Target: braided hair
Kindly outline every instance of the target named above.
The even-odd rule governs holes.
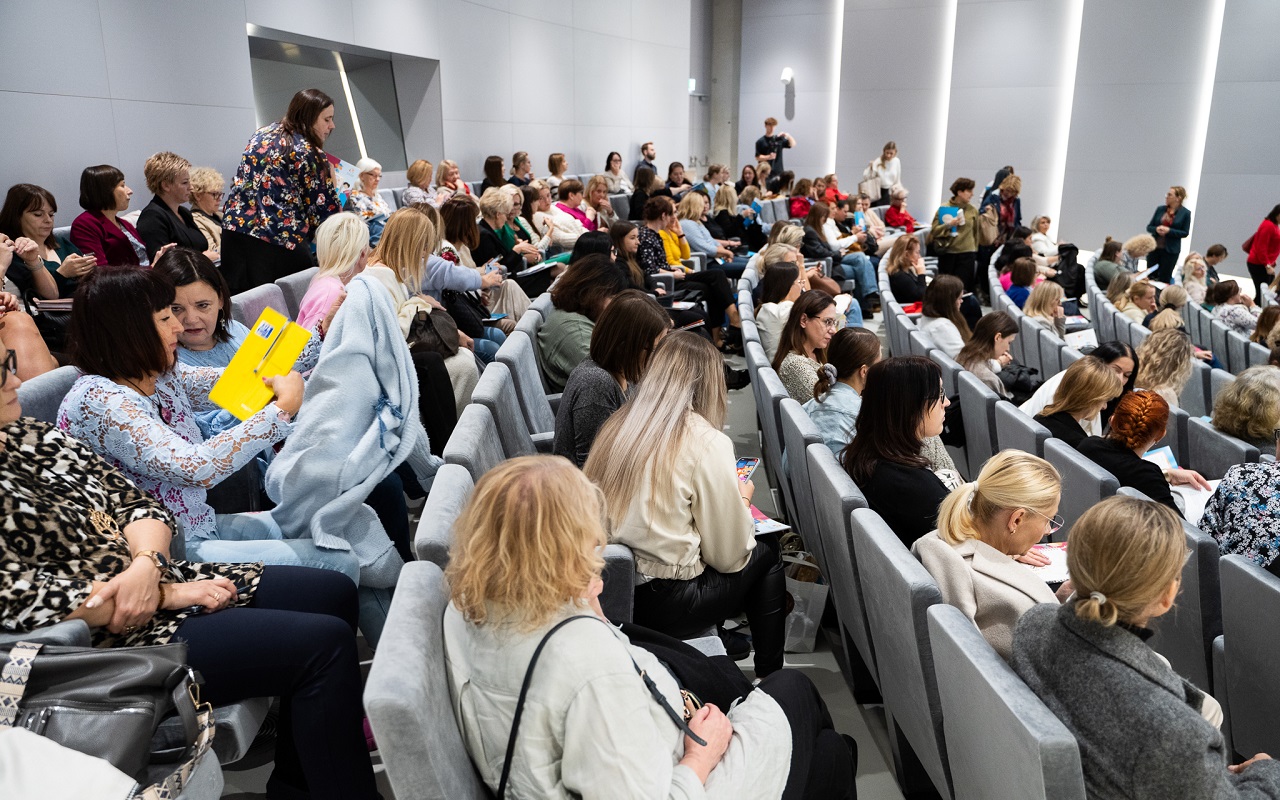
[[[1168,424],[1169,414],[1169,406],[1165,399],[1154,391],[1139,389],[1125,394],[1121,399],[1110,419],[1110,431],[1107,437],[1120,442],[1134,451],[1149,445],[1163,436]]]

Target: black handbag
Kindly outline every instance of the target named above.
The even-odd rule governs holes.
[[[490,317],[489,311],[481,301],[473,293],[445,290],[442,293],[442,303],[456,323],[457,329],[473,338],[482,338],[485,334],[483,320]]]
[[[415,315],[406,338],[412,352],[423,350],[437,353],[446,358],[456,355],[460,347],[460,341],[457,324],[450,314],[440,309],[434,309],[429,312],[425,309],[419,309]]]

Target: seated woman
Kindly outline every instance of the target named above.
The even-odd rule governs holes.
[[[786,586],[775,538],[757,537],[749,507],[754,485],[737,479],[732,441],[722,431],[727,399],[721,357],[705,339],[684,331],[668,335],[652,356],[645,378],[632,399],[601,428],[583,471],[603,491],[613,541],[631,546],[636,558],[635,623],[684,639],[745,611],[751,628],[757,677],[782,669]]]
[[[1130,305],[1129,292],[1134,283],[1133,274],[1126,272],[1119,272],[1111,280],[1106,288],[1105,297],[1117,310],[1122,312]]]
[[[409,207],[417,203],[428,203],[437,198],[432,191],[432,179],[434,172],[434,164],[424,159],[417,159],[410,165],[406,174],[407,186],[402,196],[400,207]]]
[[[94,256],[98,265],[133,265],[150,266],[150,255],[137,228],[118,215],[127,210],[133,191],[125,184],[123,172],[110,165],[87,167],[81,174],[79,205],[85,210],[71,223],[70,240],[82,253]]]
[[[671,321],[665,310],[650,297],[634,289],[627,289],[618,294],[603,312],[591,335],[590,357],[580,363],[570,374],[557,410],[553,453],[567,458],[580,467],[584,465],[599,431],[609,417],[625,403],[627,396],[643,377],[652,352],[671,328]]]
[[[1198,527],[1218,540],[1222,555],[1242,555],[1273,574],[1280,575],[1280,550],[1275,533],[1280,527],[1280,464],[1264,461],[1260,463],[1246,463],[1231,466],[1207,503]],[[1276,439],[1275,449],[1268,445],[1267,451],[1280,455],[1280,439]]]
[[[1261,310],[1253,333],[1250,337],[1251,342],[1265,345],[1274,330],[1277,330],[1277,323],[1280,323],[1280,306],[1271,305]]]
[[[28,314],[20,310],[20,300],[14,295],[0,290],[0,330],[4,332],[19,366],[13,368],[23,380],[28,380],[58,368],[59,364],[50,352],[33,318]],[[4,265],[7,256],[11,257],[12,251],[6,248],[7,240],[0,239],[0,268]]]
[[[583,207],[585,188],[581,182],[575,179],[561,182],[557,194],[558,200],[551,206],[551,217],[555,227],[552,233],[553,243],[566,250],[572,250],[577,240],[582,234],[596,229],[595,220]]]
[[[190,170],[190,194],[192,218],[196,226],[205,237],[209,250],[218,253],[221,248],[222,219],[221,210],[226,188],[225,180],[221,174],[209,167],[198,167]]]
[[[792,399],[803,404],[813,397],[813,389],[818,379],[818,372],[827,361],[825,350],[839,325],[839,319],[833,298],[822,290],[811,290],[801,294],[796,300],[781,333],[772,365]]]
[[[80,279],[94,269],[97,263],[95,256],[86,256],[66,237],[54,236],[54,227],[57,204],[52,194],[39,185],[20,183],[9,188],[0,216],[0,235],[13,244],[0,252],[0,285],[7,277],[25,297],[49,300],[73,295]]]
[[[514,330],[514,320],[529,308],[528,298],[515,283],[507,281],[501,269],[488,269],[485,262],[476,263],[472,250],[481,247],[481,232],[476,220],[479,213],[477,202],[473,197],[453,197],[436,212],[430,205],[413,210],[431,221],[422,293],[444,304],[459,324],[459,330],[474,339],[474,351],[484,364],[491,363],[506,337],[504,329]],[[468,298],[445,295],[446,291],[462,293],[482,289],[481,295]],[[482,322],[497,313],[507,314],[507,318],[496,323]],[[460,311],[458,305],[469,306]],[[439,258],[432,257],[438,250]]]
[[[678,201],[692,188],[691,182],[686,178],[684,165],[679,162],[670,162],[668,169],[668,175],[664,187],[670,193],[673,200]]]
[[[1270,450],[1276,441],[1275,431],[1280,429],[1280,368],[1269,366],[1255,366],[1242,371],[1231,384],[1219,391],[1214,403],[1212,418],[1213,425],[1220,431],[1257,447],[1263,452]]]
[[[541,196],[548,191],[542,181],[534,179],[529,185],[522,187],[511,187],[506,191],[512,199],[512,208],[510,226],[514,231],[518,240],[532,245],[539,255],[539,260],[546,260],[552,244],[550,228],[541,226],[535,222],[535,213],[542,209]]]
[[[1080,745],[1085,790],[1089,797],[1280,797],[1280,765],[1261,754],[1242,765],[1227,767],[1218,704],[1172,670],[1167,661],[1148,647],[1151,620],[1168,612],[1176,602],[1186,555],[1185,533],[1176,516],[1158,504],[1122,496],[1105,499],[1084,513],[1072,526],[1066,555],[1075,595],[1060,607],[1036,606],[1025,613],[1014,631],[1012,668],[1063,723]]]
[[[739,195],[731,184],[726,183],[718,189],[713,200],[714,223],[721,233],[715,238],[727,240],[737,239],[745,243],[748,238],[745,221],[748,216],[753,216],[754,212],[747,206],[740,204]],[[711,221],[708,221],[708,230],[711,230]]]
[[[1233,280],[1223,280],[1207,290],[1206,301],[1213,306],[1212,316],[1231,329],[1247,337],[1253,334],[1261,309],[1250,296],[1240,291],[1238,283]]]
[[[795,182],[793,190],[789,193],[790,197],[788,204],[788,214],[790,218],[804,220],[816,201],[812,180],[803,178]]]
[[[505,163],[501,156],[491,155],[485,158],[483,169],[484,177],[479,188],[480,195],[489,190],[506,184]]]
[[[371,798],[378,797],[361,721],[360,669],[355,636],[356,601],[354,584],[332,572],[294,567],[171,561],[169,556],[175,521],[169,511],[81,441],[46,423],[23,417],[16,393],[22,382],[5,363],[0,370],[0,515],[14,528],[0,539],[0,554],[8,568],[0,574],[0,630],[14,635],[75,618],[86,622],[98,647],[126,647],[185,642],[188,664],[202,675],[201,699],[218,706],[254,697],[281,696],[281,720],[275,746],[275,767],[267,783],[268,792],[288,796]]]
[[[983,316],[973,330],[973,334],[955,358],[959,365],[973,374],[1003,399],[1010,400],[1015,396],[996,373],[1013,361],[1009,348],[1018,334],[1018,325],[1008,313],[1000,311],[994,311]]]
[[[521,797],[604,796],[621,785],[637,797],[740,796],[850,798],[854,790],[853,750],[831,729],[829,714],[809,680],[791,670],[776,671],[748,693],[717,675],[703,680],[702,707],[684,721],[683,679],[652,650],[632,644],[627,633],[651,640],[654,634],[632,625],[619,630],[605,621],[598,599],[603,563],[597,553],[606,541],[597,489],[565,461],[542,456],[510,460],[483,476],[460,520],[447,574],[453,597],[444,617],[444,640],[452,706],[469,755],[489,789]],[[717,667],[694,656],[693,669],[715,674]],[[514,740],[510,763],[490,756],[503,751]],[[523,683],[530,700],[519,712]],[[518,735],[504,720],[520,718]]]
[[[955,359],[972,337],[969,324],[961,314],[965,284],[957,276],[940,274],[926,287],[923,297],[922,312],[918,325],[919,330],[926,335],[950,358]]]
[[[923,301],[927,287],[926,268],[920,250],[919,240],[913,236],[902,236],[895,241],[884,260],[884,266],[894,298],[898,303],[905,305]]]
[[[1081,453],[1116,477],[1121,486],[1129,486],[1141,491],[1150,498],[1182,514],[1173,497],[1169,485],[1187,485],[1207,490],[1211,488],[1207,482],[1197,471],[1179,468],[1166,470],[1142,458],[1149,448],[1166,436],[1170,407],[1157,392],[1141,389],[1124,394],[1110,420],[1110,428],[1106,437],[1089,436],[1076,447]]]
[[[1091,352],[1089,356],[1100,360],[1121,378],[1123,384],[1121,393],[1134,390],[1138,360],[1136,352],[1128,343],[1111,341],[1102,343]],[[1029,400],[1019,406],[1020,410],[1032,417],[1042,414],[1044,409],[1054,402],[1057,390],[1065,376],[1065,370],[1047,378]],[[1101,435],[1104,430],[1104,422],[1109,419],[1112,406],[1119,401],[1117,396],[1100,414],[1088,420],[1083,420],[1079,423],[1089,435]]]
[[[909,195],[909,191],[902,187],[890,189],[889,196],[890,200],[888,208],[884,212],[884,224],[891,228],[901,228],[911,235],[919,224],[908,211],[906,201]]]
[[[349,192],[346,210],[356,213],[365,221],[369,228],[371,245],[376,246],[381,236],[383,227],[394,210],[378,192],[382,175],[382,166],[372,158],[363,157],[354,165],[359,174],[360,187]]]
[[[596,231],[607,231],[610,225],[619,220],[609,198],[608,184],[602,175],[595,175],[588,180],[585,189],[585,203],[588,215],[594,220]]]
[[[553,191],[558,189],[564,179],[564,174],[567,169],[567,159],[564,153],[551,153],[548,158],[548,177],[544,179],[547,186]]]
[[[460,171],[456,162],[449,159],[442,159],[437,170],[437,195],[434,204],[439,205],[455,196],[460,195],[470,196],[473,192],[468,184],[460,180]]]
[[[1139,366],[1136,375],[1136,386],[1158,393],[1170,408],[1178,408],[1181,393],[1191,377],[1193,370],[1194,349],[1189,334],[1179,329],[1172,329],[1153,333],[1144,339],[1138,350]]]
[[[1120,309],[1122,314],[1132,322],[1142,324],[1149,314],[1156,309],[1156,298],[1157,294],[1155,286],[1144,279],[1133,283],[1128,290],[1128,303]]]
[[[1091,355],[1081,358],[1064,370],[1057,382],[1053,400],[1033,418],[1050,431],[1051,435],[1076,448],[1088,435],[1102,435],[1101,425],[1097,420],[1102,409],[1125,390],[1121,375],[1098,357]]]
[[[532,171],[532,163],[527,151],[518,151],[513,154],[510,175],[507,179],[508,184],[518,188],[528,185],[533,178]]]
[[[1119,263],[1123,244],[1107,236],[1105,243],[1092,267],[1095,281],[1098,288],[1104,291],[1108,291],[1111,281],[1124,270]]]
[[[646,168],[642,167],[637,170],[635,178],[635,188],[629,201],[629,209],[628,220],[643,221],[645,206],[650,198],[658,196],[671,196],[670,190],[665,189],[654,171]]]
[[[160,249],[166,245],[174,245],[204,252],[210,260],[218,258],[218,252],[207,248],[207,242],[201,229],[196,225],[192,211],[182,205],[190,200],[190,162],[176,154],[168,151],[155,154],[148,158],[144,168],[144,175],[148,189],[153,192],[153,198],[138,216],[137,229],[146,247],[148,257],[154,262]]]
[[[861,393],[865,388],[868,370],[882,358],[879,338],[872,332],[862,328],[844,328],[833,335],[826,350],[828,361],[821,367],[813,391],[813,397],[802,406],[821,434],[824,443],[837,457],[856,435],[856,424],[862,401]]]
[[[935,528],[939,505],[951,489],[963,482],[955,471],[937,468],[923,452],[927,439],[941,435],[945,422],[945,410],[950,404],[943,390],[941,370],[929,358],[904,355],[879,361],[868,370],[858,421],[858,431],[839,458],[846,471],[867,497],[870,507],[878,513],[906,546]]]
[[[692,250],[703,253],[707,258],[707,265],[712,268],[718,267],[727,275],[738,277],[745,269],[747,261],[745,256],[736,257],[726,243],[713,237],[706,224],[708,215],[709,201],[701,192],[689,192],[680,202],[677,207],[677,216],[680,226]]]
[[[754,165],[747,164],[742,167],[740,178],[734,185],[735,191],[741,194],[748,186],[757,186],[757,171]]]
[[[507,188],[488,189],[480,198],[479,204],[481,219],[477,226],[478,242],[471,250],[471,258],[480,270],[489,270],[488,265],[496,259],[499,266],[498,272],[513,275],[542,261],[542,256],[536,245],[520,239],[511,223],[515,205],[512,195],[519,191],[508,183]],[[514,278],[504,277],[500,284],[487,290],[487,306],[494,313],[507,314],[511,330],[530,305],[529,296]]]
[[[171,312],[176,293],[172,284],[160,271],[105,267],[86,277],[76,295],[69,334],[73,362],[83,373],[61,402],[57,426],[118,468],[136,485],[161,501],[182,525],[188,557],[193,561],[246,562],[322,567],[339,570],[356,581],[359,567],[349,553],[321,550],[309,541],[284,539],[281,531],[267,515],[216,515],[205,499],[207,490],[243,467],[260,452],[287,437],[303,399],[303,380],[296,372],[264,380],[277,398],[244,422],[206,440],[196,423],[196,413],[215,409],[207,394],[222,373],[218,368],[191,368],[176,359],[182,325]]]
[[[1062,338],[1066,335],[1065,311],[1063,304],[1065,293],[1061,285],[1051,281],[1044,281],[1032,289],[1022,309],[1030,321]]]
[[[858,299],[861,314],[857,320],[850,319],[850,325],[860,324],[863,318],[872,317],[875,306],[870,297],[878,293],[875,272],[867,255],[861,252],[847,253],[826,238],[824,227],[830,216],[830,209],[825,203],[817,203],[810,208],[804,218],[804,237],[800,248],[806,259],[820,260],[832,258],[832,277],[838,282],[850,279],[854,281],[854,294]]]
[[[538,331],[536,345],[538,361],[548,392],[563,392],[571,372],[588,357],[594,326],[613,298],[628,287],[626,278],[610,261],[608,256],[593,254],[582,258],[570,266],[551,289],[552,313]]]
[[[1187,257],[1182,269],[1182,284],[1189,296],[1190,300],[1198,305],[1205,302],[1207,294],[1209,279],[1208,267],[1203,256],[1193,250]]]
[[[1158,302],[1155,307],[1145,317],[1142,324],[1149,329],[1153,330],[1175,327],[1185,327],[1181,315],[1181,310],[1189,300],[1189,296],[1183,287],[1175,285],[1170,285],[1160,292]],[[1160,325],[1153,327],[1157,318],[1161,319]]]
[[[949,493],[938,512],[938,528],[919,539],[910,547],[937,582],[944,602],[964,612],[1003,659],[1011,659],[1014,627],[1024,612],[1040,603],[1058,603],[1053,590],[1025,565],[1045,563],[1031,551],[1033,546],[1062,527],[1063,519],[1057,515],[1061,493],[1061,479],[1056,469],[1046,461],[1018,450],[1003,450],[987,461],[977,479]]]
[[[601,174],[606,181],[607,189],[610,194],[630,194],[635,190],[631,180],[626,177],[622,169],[622,158],[619,152],[611,151],[607,156],[605,169]]]
[[[1029,296],[1037,275],[1035,261],[1030,258],[1017,258],[1013,263],[1010,272],[1010,285],[1007,289],[1007,295],[1019,309],[1023,308]]]
[[[1132,237],[1124,243],[1120,256],[1120,267],[1128,273],[1137,273],[1141,265],[1140,260],[1146,257],[1157,248],[1155,238],[1150,234],[1144,233]]]
[[[807,274],[803,266],[803,259],[798,250],[786,245],[771,245],[766,248],[764,263],[766,267],[761,283],[761,303],[755,310],[757,329],[766,356],[771,362],[776,355],[781,337],[796,300],[809,289]]]

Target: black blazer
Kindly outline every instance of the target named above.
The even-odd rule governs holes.
[[[833,259],[833,263],[841,262],[842,254],[838,249],[830,246],[818,231],[809,226],[805,226],[803,239],[800,248],[803,256],[807,259],[824,259],[829,257]]]
[[[869,479],[859,484],[871,509],[877,512],[908,549],[916,540],[937,528],[938,507],[949,491],[939,478],[928,468],[914,468],[880,460]]]
[[[1063,440],[1073,448],[1079,449],[1081,442],[1088,438],[1084,430],[1076,419],[1067,412],[1062,411],[1049,415],[1038,415],[1034,417],[1035,421],[1047,428],[1053,437]]]
[[[140,213],[137,224],[137,230],[147,251],[149,258],[154,259],[157,251],[164,245],[172,243],[201,252],[208,250],[208,243],[200,229],[196,226],[192,213],[187,207],[179,206],[176,216],[164,202],[154,195],[152,200]]]
[[[510,274],[526,269],[523,256],[513,250],[506,248],[490,225],[482,218],[478,224],[480,236],[480,240],[476,247],[472,249],[472,259],[477,267],[481,267],[490,260],[497,257]]]
[[[1077,448],[1084,455],[1116,477],[1121,485],[1134,488],[1142,492],[1154,501],[1164,504],[1173,509],[1182,517],[1182,513],[1176,504],[1169,486],[1160,468],[1153,463],[1145,461],[1122,443],[1113,439],[1091,436],[1084,439]]]
[[[904,270],[888,274],[890,287],[896,301],[901,304],[907,304],[922,301],[924,296],[926,285],[926,276],[916,274],[912,271]]]

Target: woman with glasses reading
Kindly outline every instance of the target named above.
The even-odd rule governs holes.
[[[826,348],[839,325],[840,317],[836,310],[834,299],[828,294],[819,290],[811,290],[801,294],[795,301],[779,339],[778,347],[772,364],[791,397],[802,404],[813,398],[813,388],[818,380],[818,372],[826,361]]]
[[[964,484],[947,496],[938,513],[938,528],[917,540],[911,547],[938,584],[945,602],[960,609],[974,622],[990,644],[1006,661],[1011,657],[1013,628],[1024,612],[1036,604],[1057,602],[1053,590],[1025,565],[1045,565],[1049,560],[1031,550],[1033,546],[1062,527],[1064,521],[1057,514],[1061,492],[1060,474],[1046,460],[1015,450],[1003,450],[988,461],[975,481]]]

